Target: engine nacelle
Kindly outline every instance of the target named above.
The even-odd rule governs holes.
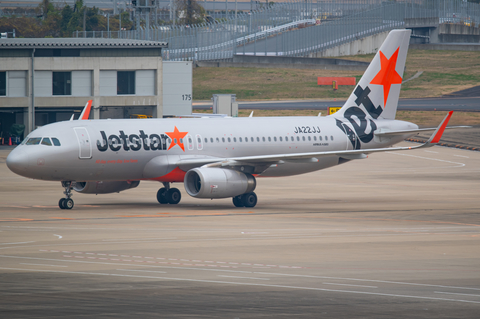
[[[141,181],[130,181],[132,182],[124,181],[98,181],[96,182],[76,182],[72,189],[80,193],[91,194],[99,194],[118,193],[118,192],[137,187]]]
[[[190,196],[198,198],[225,198],[232,197],[251,192],[256,188],[256,180],[252,175],[229,169],[215,168],[194,168],[187,172],[184,179],[184,185],[187,192]]]

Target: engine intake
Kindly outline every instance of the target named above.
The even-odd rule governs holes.
[[[256,186],[256,180],[252,175],[229,169],[215,168],[194,168],[187,172],[184,179],[184,185],[187,192],[190,196],[197,198],[223,198],[234,197],[246,193],[253,192]]]
[[[130,181],[132,182],[124,181],[98,181],[96,182],[76,182],[72,189],[80,193],[91,194],[101,194],[118,193],[118,192],[137,187],[141,181]]]

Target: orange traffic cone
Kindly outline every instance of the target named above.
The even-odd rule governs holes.
[[[12,142],[11,137],[9,137],[9,141],[8,145],[11,146],[12,146]]]

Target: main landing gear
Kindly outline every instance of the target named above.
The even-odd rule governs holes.
[[[181,198],[181,194],[178,188],[170,188],[170,183],[168,182],[164,182],[163,184],[165,187],[159,189],[157,193],[157,199],[160,204],[177,204],[180,202]]]
[[[249,192],[251,193],[247,193],[234,197],[233,198],[233,204],[237,207],[255,207],[255,206],[257,202],[257,197],[255,193],[253,192]]]
[[[72,194],[72,182],[70,181],[62,181],[61,184],[63,185],[61,186],[65,188],[64,195],[65,193],[65,198],[61,198],[59,201],[59,208],[62,209],[72,209],[74,206],[74,202],[71,198]]]

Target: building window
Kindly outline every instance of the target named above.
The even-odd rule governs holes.
[[[6,96],[6,72],[0,72],[0,96]]]
[[[118,95],[129,94],[135,94],[135,71],[117,71],[117,93]]]
[[[53,72],[52,79],[53,85],[53,95],[71,95],[71,72]]]

